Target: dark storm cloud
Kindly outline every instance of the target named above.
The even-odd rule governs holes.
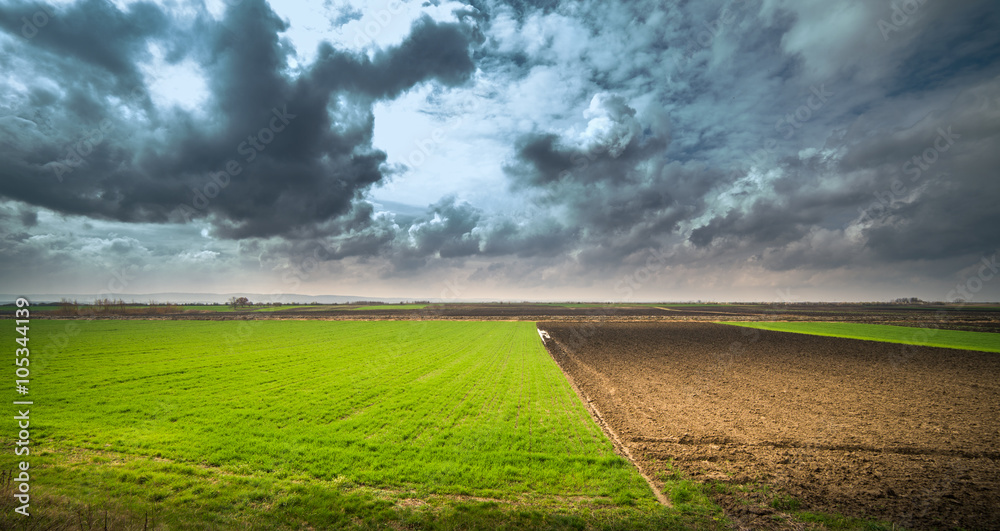
[[[393,98],[423,80],[434,79],[447,86],[457,85],[467,80],[474,67],[468,48],[473,34],[471,30],[457,24],[439,24],[424,16],[415,23],[410,34],[402,44],[389,50],[376,52],[373,59],[337,52],[327,43],[321,44],[316,63],[307,79],[320,87],[332,87],[354,93],[364,94],[377,99]]]
[[[519,223],[510,216],[488,216],[483,211],[449,196],[430,206],[425,215],[419,218],[405,230],[410,244],[403,247],[402,252],[411,258],[435,257],[444,259],[477,256],[494,257],[506,255],[527,256],[553,256],[566,251],[574,241],[573,230],[563,226],[552,217],[538,212]]]
[[[289,67],[292,45],[282,37],[287,25],[262,1],[243,0],[217,20],[203,12],[182,20],[151,4],[138,3],[121,12],[107,2],[89,0],[56,9],[32,39],[21,38],[21,20],[39,8],[19,1],[0,7],[1,28],[12,36],[0,61],[27,87],[4,106],[17,111],[0,119],[0,195],[59,212],[130,222],[208,220],[218,236],[239,240],[241,257],[266,263],[353,260],[390,275],[474,262],[479,271],[527,276],[531,268],[571,263],[583,277],[644,260],[653,249],[669,264],[697,268],[737,263],[781,272],[871,266],[921,272],[921,262],[960,260],[1000,246],[997,169],[1000,157],[1000,35],[995,30],[1000,10],[991,2],[923,3],[897,25],[892,4],[851,0],[751,0],[728,2],[476,1],[454,12],[458,24],[419,19],[398,45],[366,55],[320,44],[314,63]],[[436,93],[419,111],[441,116],[480,112],[468,142],[484,139],[507,147],[499,199],[527,205],[517,214],[451,195],[385,211],[369,202],[371,189],[412,169],[388,169],[387,154],[373,146],[375,103],[395,99],[423,82],[459,88],[472,81],[477,85],[453,100]],[[196,111],[154,106],[142,64],[150,62],[149,43],[157,44],[167,64],[195,63],[208,81],[209,96]],[[11,210],[3,218],[30,228],[37,218]],[[335,24],[350,22],[360,13],[345,6]]]
[[[745,173],[737,173],[742,182],[729,184],[727,191],[740,206],[710,218],[706,223],[691,231],[688,240],[697,247],[707,247],[715,243],[721,246],[737,246],[749,243],[760,245],[783,246],[799,240],[807,235],[813,228],[845,223],[850,217],[837,218],[835,214],[847,212],[847,216],[856,216],[856,212],[850,210],[865,199],[865,194],[842,179],[843,175],[815,156],[803,159],[787,158],[776,164],[781,174],[769,181],[764,189],[749,184]]]
[[[677,262],[697,262],[711,257],[747,258],[773,270],[947,259],[983,252],[998,244],[997,210],[987,205],[1000,194],[995,177],[997,146],[995,102],[988,113],[970,111],[970,100],[989,101],[999,65],[1000,37],[987,29],[1000,12],[983,2],[951,7],[931,6],[899,23],[885,40],[878,31],[880,17],[890,20],[893,14],[863,3],[850,3],[848,35],[822,46],[800,36],[825,31],[820,22],[836,27],[822,2],[792,4],[748,2],[716,8],[677,9],[685,24],[672,33],[671,47],[685,50],[673,63],[679,83],[662,84],[677,144],[648,133],[630,138],[623,151],[610,153],[605,142],[586,146],[576,139],[548,132],[526,134],[516,142],[508,172],[515,185],[543,191],[546,203],[564,209],[566,222],[580,229],[580,262],[613,262],[644,248],[660,248],[682,236],[698,253],[674,245],[672,254]],[[970,135],[950,153],[928,154],[936,163],[917,180],[907,162],[930,147],[949,125]],[[638,81],[654,75],[637,56],[622,56],[616,67]],[[618,101],[606,107],[613,122],[624,123],[637,114]],[[658,50],[661,37],[639,33],[635,36]],[[784,130],[769,125],[798,111],[799,120],[784,121]],[[741,26],[759,16],[757,28]],[[602,9],[585,2],[581,11]],[[930,24],[931,19],[946,19],[948,24]],[[678,162],[704,160],[703,166]]]
[[[372,147],[374,101],[393,97],[426,80],[450,86],[466,82],[474,67],[468,52],[475,35],[464,25],[419,19],[403,43],[369,57],[335,50],[324,42],[315,61],[297,79],[290,76],[287,65],[291,45],[280,37],[286,26],[263,1],[247,1],[231,5],[219,22],[202,13],[193,22],[173,20],[153,5],[137,4],[122,13],[106,2],[82,2],[52,15],[52,20],[35,38],[22,42],[20,50],[41,74],[55,80],[75,80],[58,91],[39,86],[31,96],[43,105],[41,119],[29,112],[0,124],[17,142],[0,155],[6,162],[0,173],[0,194],[61,212],[126,221],[163,221],[207,217],[222,236],[234,238],[279,235],[292,236],[347,212],[372,184],[382,181],[386,154]],[[151,109],[137,62],[150,42],[167,48],[166,62],[195,61],[208,79],[210,98],[199,111]],[[128,93],[141,96],[126,102],[125,117],[108,98]],[[4,21],[31,9],[19,4]],[[6,31],[14,34],[21,29],[7,24]]]
[[[856,125],[830,144],[840,156],[807,156],[786,158],[778,168],[781,175],[767,182],[766,193],[751,194],[741,206],[719,214],[691,232],[689,241],[698,247],[735,248],[749,243],[768,250],[763,256],[764,265],[777,270],[861,262],[890,263],[923,260],[942,260],[990,252],[1000,241],[998,209],[992,207],[1000,193],[995,169],[1000,162],[1000,103],[987,96],[1000,86],[1000,77],[958,92],[949,104],[930,113],[913,126],[873,135],[865,126],[878,117],[859,116]],[[843,250],[839,255],[826,252],[833,247]]]
[[[577,229],[565,226],[553,216],[541,210],[524,211],[516,214],[491,215],[453,196],[446,196],[415,216],[400,216],[377,211],[369,202],[357,202],[351,212],[331,222],[308,238],[243,241],[241,251],[243,255],[256,257],[262,264],[279,263],[285,260],[300,267],[311,262],[335,261],[353,257],[362,259],[379,258],[385,260],[381,272],[385,275],[404,275],[416,273],[433,263],[462,264],[466,259],[511,256],[523,258],[560,256],[571,250],[578,241]]]
[[[981,100],[979,106],[963,106],[970,98],[966,92],[948,109],[916,126],[907,137],[889,139],[884,146],[886,150],[903,152],[902,163],[882,168],[876,187],[870,190],[860,217],[865,227],[868,247],[880,258],[888,261],[930,259],[987,252],[995,249],[1000,242],[1000,211],[995,206],[1000,190],[996,169],[1000,163],[1000,97],[995,101]],[[863,165],[869,157],[880,161],[878,152],[869,151],[851,161],[854,166]],[[1000,76],[988,84],[988,90],[1000,89]]]
[[[150,38],[164,37],[171,28],[171,22],[161,9],[152,3],[141,2],[130,5],[126,11],[119,10],[112,3],[102,0],[81,0],[73,4],[58,8],[34,2],[10,2],[0,7],[0,27],[10,35],[28,40],[31,44],[54,54],[64,55],[100,68],[115,79],[123,81],[126,87],[134,86],[142,78],[135,61],[147,54],[146,46]]]
[[[574,154],[573,150],[565,149],[558,145],[559,136],[551,133],[544,134],[529,134],[518,140],[516,144],[516,157],[525,163],[527,167],[512,167],[509,171],[521,182],[534,186],[540,186],[555,182],[566,172],[573,167],[574,162],[571,158]]]
[[[26,207],[22,207],[18,213],[18,217],[21,223],[25,227],[35,227],[38,223],[38,215],[37,211]]]
[[[579,138],[567,138],[551,133],[525,135],[517,142],[515,156],[506,169],[515,186],[534,188],[542,193],[540,203],[564,209],[563,220],[572,229],[572,243],[585,245],[580,259],[594,265],[618,262],[624,257],[643,249],[659,247],[678,227],[678,223],[703,210],[703,195],[724,177],[721,173],[696,164],[686,165],[666,160],[665,152],[670,142],[670,135],[653,111],[642,117],[619,96],[600,94],[593,98],[586,115],[590,120],[587,128]]]

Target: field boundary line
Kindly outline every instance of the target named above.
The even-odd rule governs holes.
[[[670,308],[660,307],[653,307],[656,309],[668,311],[682,312],[699,313],[714,314],[731,315],[742,316],[747,314],[728,312],[705,310],[697,310],[685,309],[683,310]]]
[[[705,437],[699,438],[671,437],[632,437],[629,442],[637,442],[659,444],[671,444],[687,446],[699,446],[714,445],[722,447],[766,447],[784,449],[797,449],[854,452],[879,453],[901,455],[921,455],[951,457],[974,459],[1000,460],[1000,452],[965,450],[954,450],[900,446],[887,446],[883,447],[845,444],[841,445],[833,444],[818,444],[790,441],[775,441],[741,442],[726,438]]]
[[[841,325],[861,325],[884,326],[914,330],[912,336],[928,329],[918,327],[868,322],[863,323],[839,321],[785,321],[769,320],[767,321],[715,321],[715,324],[755,329],[769,332],[833,338],[845,340],[864,341],[889,344],[906,345],[925,348],[935,348],[976,352],[1000,353],[1000,350],[989,350],[992,346],[986,346],[986,350],[979,345],[936,343],[927,341],[908,339],[902,339],[895,337],[880,337],[840,334],[822,331],[804,330],[783,330],[766,327],[770,323],[803,323]],[[973,334],[994,334],[994,332],[985,332],[966,330],[955,330],[931,328],[930,330],[947,332],[967,332]]]
[[[543,341],[543,345],[550,356],[556,363],[572,388],[582,402],[594,421],[598,424],[611,441],[616,452],[633,465],[640,475],[648,484],[659,503],[664,506],[672,508],[673,506],[669,499],[660,490],[634,457],[613,429],[605,420],[596,405],[576,384],[572,377],[565,369],[560,361],[549,349],[549,344]],[[564,348],[558,340],[552,338],[551,343],[565,353],[568,358],[572,357],[568,350]]]

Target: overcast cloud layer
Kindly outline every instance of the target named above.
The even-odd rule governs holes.
[[[168,291],[339,293],[375,296],[601,300],[880,300],[912,295],[932,300],[1000,300],[995,260],[1000,235],[1000,6],[991,1],[742,0],[698,2],[509,1],[268,3],[262,0],[174,3],[80,0],[56,3],[0,1],[0,193],[2,292],[141,293]]]

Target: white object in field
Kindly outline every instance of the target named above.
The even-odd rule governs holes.
[[[537,329],[538,333],[544,344],[546,340],[552,339],[551,338],[548,332],[540,329]]]

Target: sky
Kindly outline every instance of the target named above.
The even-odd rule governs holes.
[[[749,0],[712,1],[476,0],[469,3],[429,0],[221,1],[0,1],[0,293],[122,294],[174,292],[267,293],[278,303],[286,293],[456,299],[628,301],[881,301],[901,297],[970,302],[1000,300],[1000,207],[1000,5],[993,1]]]

